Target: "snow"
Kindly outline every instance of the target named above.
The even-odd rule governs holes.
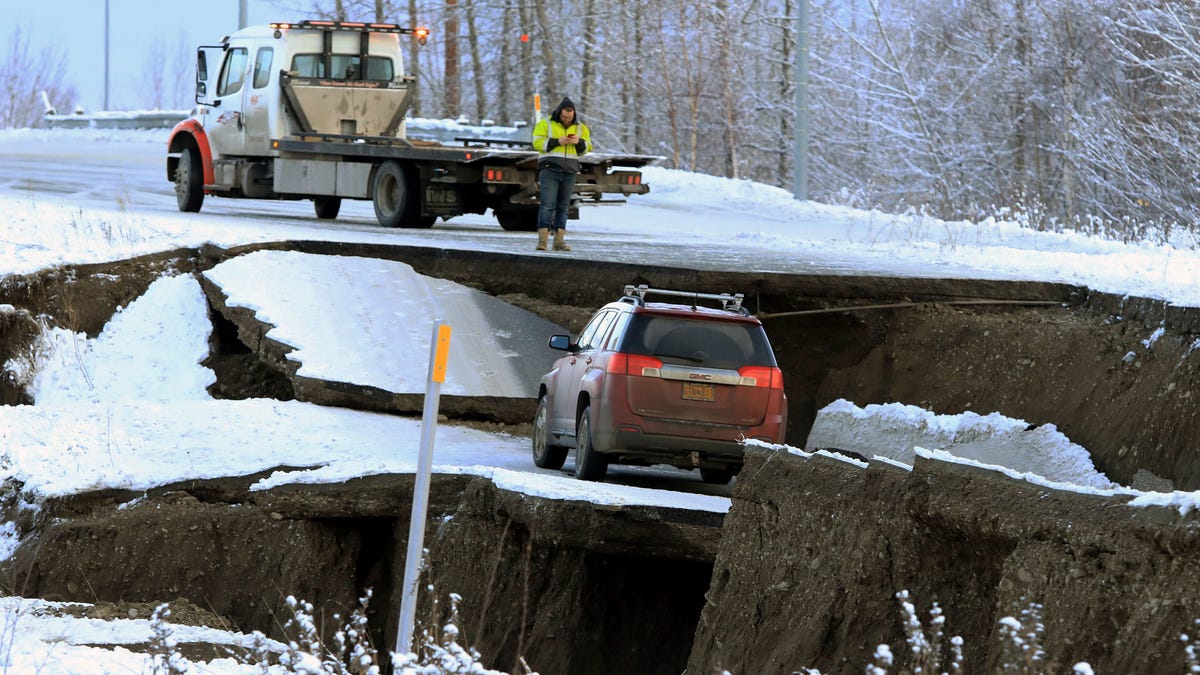
[[[28,509],[45,499],[105,488],[140,491],[171,482],[273,471],[253,486],[256,491],[286,484],[326,482],[379,473],[413,471],[422,428],[417,420],[290,401],[211,399],[205,389],[216,377],[204,364],[212,326],[198,279],[183,274],[159,278],[93,337],[51,327],[31,352],[2,366],[27,383],[34,405],[0,407],[0,478],[21,481]],[[758,252],[770,250],[867,269],[919,275],[1062,281],[1122,295],[1158,298],[1177,305],[1200,306],[1200,254],[1190,242],[1127,244],[1074,233],[1034,232],[1011,222],[947,222],[796,201],[784,189],[651,167],[644,174],[653,191],[619,208],[585,212],[586,230],[598,236],[656,237],[740,256],[749,270]],[[455,327],[446,392],[458,395],[530,395],[528,378],[513,364],[548,357],[530,348],[520,315],[511,327],[493,327],[494,301],[472,290],[418,274],[402,262],[262,250],[230,260],[204,273],[229,299],[270,325],[270,337],[293,348],[289,355],[304,377],[367,385],[391,391],[424,391],[433,307],[461,309],[463,324]],[[900,403],[864,407],[840,400],[820,412],[807,449],[785,448],[801,455],[816,453],[860,467],[863,463],[824,448],[848,449],[896,466],[910,468],[916,457],[978,466],[1052,489],[1131,496],[1134,506],[1161,506],[1187,513],[1200,503],[1197,493],[1140,493],[1115,484],[1096,470],[1087,452],[1048,423],[1037,427],[988,411],[943,415]],[[369,228],[326,229],[186,215],[69,195],[50,201],[22,191],[19,184],[0,184],[0,275],[26,274],[58,265],[109,261],[207,243],[224,246],[297,238],[387,243],[389,234]],[[529,439],[441,424],[435,437],[434,472],[486,476],[501,488],[550,499],[726,512],[729,498],[607,483],[586,482],[531,466]],[[101,650],[83,643],[121,643],[127,630],[146,636],[144,619],[94,624],[31,610],[41,601],[8,599],[0,608],[5,634],[13,639],[5,667],[21,671],[52,662],[40,672],[125,672],[143,669],[147,657],[124,650]],[[101,153],[121,144],[164,143],[164,131],[21,130],[0,132],[0,153],[5,146],[92,144]],[[0,528],[0,556],[10,555],[17,542],[11,522]],[[201,672],[244,672],[237,666],[213,661]],[[1160,328],[1142,343],[1148,350],[1163,333]],[[478,361],[480,353],[500,354],[499,362]],[[528,330],[543,339],[550,327],[537,325]],[[89,637],[91,630],[109,631],[105,639]],[[445,242],[431,233],[425,245]]]
[[[258,320],[274,325],[267,336],[295,349],[288,357],[299,362],[298,376],[355,383],[394,392],[423,392],[426,378],[423,371],[425,351],[418,348],[430,338],[434,322],[445,318],[432,316],[430,307],[451,306],[454,310],[448,371],[442,394],[525,397],[538,386],[537,377],[518,370],[523,358],[538,357],[549,366],[543,337],[530,345],[524,338],[567,331],[528,312],[502,312],[503,302],[459,284],[420,275],[407,264],[385,260],[317,255],[283,251],[258,251],[224,262],[203,275],[226,291],[227,303],[253,310]],[[322,321],[323,331],[312,331],[300,317]],[[307,289],[303,295],[292,292],[299,286]],[[422,368],[404,367],[419,362]]]
[[[1051,424],[1032,427],[1027,422],[993,413],[983,416],[970,411],[957,415],[938,415],[915,406],[899,404],[872,404],[861,408],[846,400],[838,400],[824,407],[807,439],[809,448],[837,448],[884,456],[911,465],[920,447],[937,448],[964,460],[1004,466],[1017,472],[1035,474],[1057,483],[1090,488],[1111,489],[1117,486],[1095,468],[1087,450],[1071,442]]]

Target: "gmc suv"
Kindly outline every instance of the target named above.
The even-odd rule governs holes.
[[[568,335],[552,335],[549,347],[567,352],[541,380],[532,436],[533,461],[540,468],[561,469],[569,450],[575,448],[575,472],[578,479],[603,481],[610,463],[641,465],[665,464],[698,469],[704,482],[727,484],[743,463],[742,440],[752,438],[781,444],[785,436],[787,405],[780,369],[760,321],[742,306],[742,294],[708,294],[626,285],[623,297],[600,308],[573,343]],[[647,294],[690,298],[690,305],[646,301]],[[698,300],[713,301],[720,307],[698,307]]]

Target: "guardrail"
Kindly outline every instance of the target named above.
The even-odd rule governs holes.
[[[189,116],[189,111],[110,111],[82,114],[46,114],[44,119],[50,128],[71,129],[93,128],[98,129],[147,129],[170,128]]]

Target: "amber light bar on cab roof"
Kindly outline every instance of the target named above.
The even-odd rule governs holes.
[[[318,20],[305,20],[298,22],[274,22],[269,24],[270,28],[278,30],[293,29],[309,29],[393,33],[410,34],[422,38],[427,37],[430,31],[426,28],[408,28],[390,23],[376,23]]]

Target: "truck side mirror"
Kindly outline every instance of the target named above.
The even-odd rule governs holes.
[[[202,46],[197,48],[196,57],[196,73],[195,75],[196,91],[195,102],[203,104],[207,103],[207,94],[208,96],[207,84],[210,79],[215,79],[215,77],[210,77],[209,69],[211,65],[219,65],[220,61],[219,54],[217,59],[209,59],[208,56],[209,51],[224,48],[213,46]]]
[[[570,351],[570,335],[552,335],[549,339],[548,346],[553,349],[565,351]]]

